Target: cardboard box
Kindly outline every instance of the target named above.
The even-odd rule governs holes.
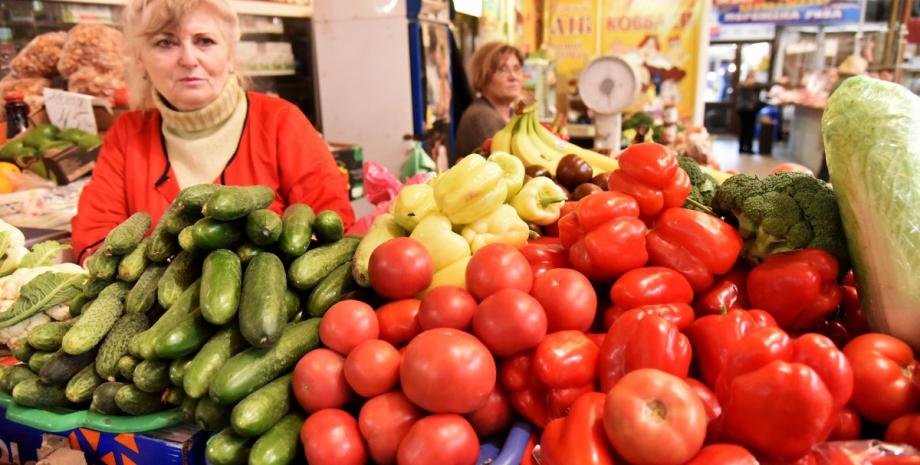
[[[83,428],[52,434],[65,438],[73,449],[82,451],[88,465],[205,465],[204,452],[208,434],[193,426],[181,425],[163,430],[144,433],[102,433]],[[5,411],[0,407],[0,464],[24,465],[39,461],[39,452],[43,444],[43,437],[50,434],[5,419]]]
[[[363,153],[361,147],[353,144],[335,143],[328,143],[330,149],[341,171],[347,176],[350,200],[355,200],[364,197],[364,192],[363,179],[364,175],[363,168]]]

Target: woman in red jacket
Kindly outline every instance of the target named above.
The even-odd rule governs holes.
[[[155,223],[182,188],[201,183],[236,185],[264,184],[276,190],[276,197],[270,208],[279,213],[290,203],[306,203],[316,211],[333,210],[340,214],[347,227],[354,221],[345,179],[327,147],[306,117],[293,105],[281,99],[246,91],[235,72],[234,55],[240,35],[237,15],[224,0],[131,0],[122,13],[128,53],[128,78],[132,107],[139,109],[121,116],[107,134],[92,179],[84,188],[72,226],[74,251],[80,260],[100,244],[109,231],[136,211],[149,212]]]

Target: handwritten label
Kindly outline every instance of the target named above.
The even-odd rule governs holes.
[[[93,134],[97,133],[97,125],[93,110],[93,96],[63,91],[57,89],[45,88],[43,92],[46,110],[51,123],[62,129],[75,128]]]

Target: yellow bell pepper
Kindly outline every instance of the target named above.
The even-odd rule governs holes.
[[[521,189],[524,183],[525,172],[525,168],[522,161],[517,157],[505,152],[493,152],[487,160],[497,164],[501,167],[504,173],[504,180],[507,191],[506,202],[514,198]]]
[[[406,185],[399,193],[393,207],[393,213],[397,222],[400,226],[408,231],[413,231],[420,221],[429,214],[437,212],[438,208],[434,196],[434,191],[432,187],[426,184]]]
[[[455,166],[438,176],[434,184],[434,193],[439,209],[449,218],[452,223],[462,225],[469,224],[493,212],[504,203],[507,196],[507,188],[502,168],[496,163],[488,161],[480,155],[473,154],[465,157]]]
[[[434,288],[447,285],[454,286],[466,289],[466,269],[471,257],[466,257],[455,262],[442,269],[434,274],[432,281],[428,288],[424,290],[415,297],[422,299]]]
[[[539,225],[548,225],[557,221],[560,216],[561,209],[567,198],[565,191],[557,184],[547,177],[540,176],[530,179],[509,204],[516,210],[521,219]]]
[[[452,231],[452,225],[445,215],[438,213],[431,213],[421,220],[410,236],[424,245],[431,255],[433,260],[433,267],[436,272],[465,257],[471,257],[471,249],[464,237]]]
[[[503,204],[493,213],[465,227],[462,232],[463,237],[469,242],[473,253],[485,246],[492,243],[501,242],[518,247],[524,245],[529,238],[530,230],[527,224],[518,215],[514,208],[507,204]]]

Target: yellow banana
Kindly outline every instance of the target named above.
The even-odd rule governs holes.
[[[557,149],[560,152],[566,154],[575,154],[592,166],[595,175],[604,172],[609,172],[614,171],[620,167],[615,159],[581,147],[560,138],[541,125],[537,124],[534,128],[539,138],[546,144]]]
[[[535,147],[549,159],[553,160],[553,164],[558,164],[558,162],[565,154],[560,151],[552,145],[546,144],[537,132],[537,126],[541,126],[537,118],[535,113],[531,113],[529,117],[526,121],[527,125],[528,136],[533,142]]]
[[[551,159],[544,158],[540,152],[534,145],[525,128],[521,129],[519,123],[519,128],[514,133],[511,144],[512,148],[511,153],[521,159],[525,166],[542,166],[549,170],[551,174],[555,175],[556,165]]]
[[[493,136],[490,150],[494,152],[497,151],[511,152],[511,139],[517,125],[521,118],[521,115],[515,115],[510,120],[506,125],[506,126],[499,131]]]

